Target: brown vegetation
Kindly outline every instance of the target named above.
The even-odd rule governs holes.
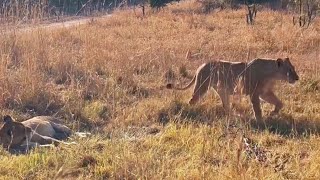
[[[320,97],[319,90],[320,22],[318,18],[306,29],[292,25],[292,15],[284,13],[265,10],[259,11],[253,26],[248,26],[245,21],[246,9],[232,10],[227,9],[207,14],[202,13],[200,4],[192,1],[188,1],[170,6],[157,13],[147,12],[145,17],[139,18],[132,10],[116,12],[112,17],[72,28],[51,29],[40,29],[30,32],[18,32],[0,35],[1,40],[0,49],[0,107],[3,115],[8,113],[20,120],[37,115],[53,115],[63,118],[68,126],[81,131],[87,130],[97,134],[87,139],[76,139],[77,145],[46,149],[38,149],[28,155],[22,156],[9,155],[4,149],[0,151],[0,175],[4,178],[18,178],[41,179],[54,178],[133,179],[141,178],[198,179],[202,178],[245,179],[255,178],[264,179],[280,179],[284,178],[313,179],[319,178],[319,168]],[[201,63],[212,60],[248,61],[257,57],[279,58],[289,56],[299,73],[301,81],[293,87],[281,84],[277,85],[277,93],[284,102],[285,106],[279,117],[267,117],[265,126],[251,121],[250,107],[246,100],[237,103],[238,108],[243,110],[243,120],[223,114],[221,102],[216,95],[208,95],[206,100],[192,107],[186,104],[191,92],[177,93],[162,88],[169,81],[187,82],[196,69]],[[272,156],[266,156],[267,160],[261,162],[254,157],[266,151],[271,152]],[[263,111],[272,109],[270,105],[263,105]],[[243,140],[249,137],[252,143]],[[253,151],[255,145],[259,150]],[[255,155],[247,155],[251,151]]]

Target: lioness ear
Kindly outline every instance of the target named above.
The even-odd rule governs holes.
[[[283,60],[288,61],[289,61],[289,57],[287,57]]]
[[[277,66],[280,67],[282,65],[283,61],[281,58],[279,58],[275,61],[277,62]]]
[[[10,115],[5,115],[3,118],[4,123],[8,123],[9,124],[13,122],[14,121]]]

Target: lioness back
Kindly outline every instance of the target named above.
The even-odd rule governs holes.
[[[71,135],[71,129],[66,126],[59,123],[60,121],[56,118],[49,116],[37,116],[35,117],[30,119],[22,122],[21,123],[28,127],[29,127],[36,132],[41,135],[50,137],[54,137],[58,134],[65,134],[65,137],[67,137]]]
[[[184,90],[188,88],[193,84],[195,84],[192,97],[189,101],[189,104],[194,104],[199,101],[202,96],[208,91],[209,87],[213,87],[221,98],[223,95],[223,102],[224,100],[228,101],[225,96],[229,94],[233,94],[236,85],[238,81],[239,75],[242,74],[245,69],[247,64],[244,62],[240,62],[218,61],[213,61],[202,64],[197,70],[193,78],[190,83],[186,86],[181,88],[177,87],[172,84],[167,84],[167,88],[170,89]]]
[[[245,70],[247,64],[244,62],[236,62],[222,61],[218,61],[217,63],[217,67],[214,75],[218,77],[211,77],[214,79],[218,79],[215,81],[220,81],[220,83],[224,89],[231,94],[233,93],[234,89],[235,86],[239,77]],[[219,82],[213,82],[215,83],[219,83]]]
[[[33,130],[39,134],[44,136],[53,137],[55,133],[55,131],[51,125],[49,121],[42,120],[41,118],[35,117],[37,118],[33,118],[22,122],[20,122],[24,125],[31,128]]]

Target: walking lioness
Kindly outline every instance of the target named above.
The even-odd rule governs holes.
[[[224,109],[228,112],[230,109],[229,96],[235,93],[239,93],[239,89],[244,95],[249,95],[251,100],[255,117],[258,121],[262,118],[262,114],[260,104],[260,98],[271,104],[276,105],[272,113],[273,114],[277,114],[283,106],[283,104],[275,95],[272,89],[276,80],[283,80],[288,82],[291,84],[295,83],[299,78],[293,66],[288,58],[282,59],[281,58],[275,59],[263,59],[257,58],[248,63],[240,62],[217,61],[205,63],[198,68],[191,82],[186,87],[180,88],[176,87],[172,84],[167,84],[167,88],[170,89],[184,90],[190,87],[195,83],[192,97],[189,102],[189,104],[195,104],[207,91],[211,86],[215,89],[222,101]]]
[[[22,122],[18,122],[14,120],[8,114],[2,118],[4,122],[0,130],[0,144],[5,148],[17,148],[21,146],[35,146],[35,144],[40,144],[40,145],[56,143],[61,143],[60,139],[61,140],[68,138],[71,134],[71,130],[67,127],[55,122],[59,121],[56,118],[48,116],[38,116]]]

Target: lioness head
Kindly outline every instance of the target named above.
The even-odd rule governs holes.
[[[276,60],[278,68],[279,68],[279,75],[281,79],[287,81],[291,84],[292,84],[299,80],[299,76],[297,74],[295,70],[295,68],[291,63],[289,59],[290,58],[285,58],[284,60],[280,58]]]
[[[3,117],[4,124],[0,127],[0,143],[4,148],[8,148],[18,146],[22,144],[25,141],[32,131],[31,128],[24,126],[22,123],[14,121],[9,115],[7,115]]]

